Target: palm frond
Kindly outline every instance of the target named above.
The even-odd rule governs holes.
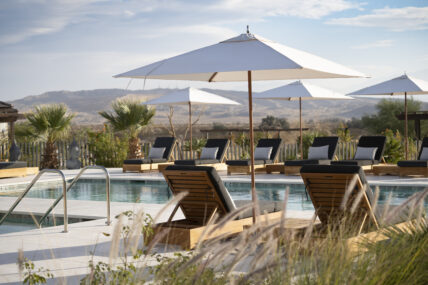
[[[115,131],[128,131],[132,136],[136,136],[136,133],[144,126],[148,125],[155,114],[155,109],[146,106],[135,100],[117,100],[112,103],[112,107],[113,111],[103,111],[98,113],[107,120],[111,124]]]
[[[40,137],[44,137],[47,141],[55,141],[59,139],[65,135],[69,129],[71,121],[74,116],[73,114],[67,115],[67,107],[63,104],[52,104],[50,105],[36,106],[34,112],[26,115],[27,119],[34,130],[34,133]]]

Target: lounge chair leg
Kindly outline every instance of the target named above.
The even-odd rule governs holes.
[[[175,215],[175,214],[179,207],[179,204],[177,204],[173,210],[169,218],[168,219],[167,224],[166,222],[167,226],[169,226],[172,220]]]
[[[210,224],[212,220],[217,212],[217,208],[218,210],[217,206],[211,214],[210,217],[209,217],[207,222],[203,221],[205,222],[203,224],[205,225]]]
[[[308,201],[309,201],[309,197],[306,185],[305,186],[305,193],[307,200]]]
[[[361,225],[358,232],[358,235],[360,235],[363,229],[368,215],[367,216],[367,212],[364,216],[363,221],[362,219]]]

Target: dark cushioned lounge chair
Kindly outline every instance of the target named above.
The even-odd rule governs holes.
[[[153,170],[157,170],[157,168],[159,163],[164,163],[169,161],[172,155],[174,148],[176,144],[176,139],[173,137],[157,137],[152,147],[155,148],[166,148],[161,158],[155,158],[133,159],[128,159],[124,160],[123,167],[123,172],[130,171],[136,171],[141,172]]]
[[[216,155],[216,159],[204,159],[182,160],[177,160],[173,163],[176,165],[191,165],[195,166],[200,165],[208,165],[212,166],[216,164],[222,163],[225,157],[227,150],[229,146],[229,139],[208,139],[205,146],[207,148],[211,148],[218,147],[218,151]]]
[[[373,160],[369,159],[363,159],[355,160],[357,159],[348,160],[332,161],[331,164],[334,165],[345,165],[362,166],[365,170],[373,168],[372,166],[380,163],[383,157],[384,149],[385,151],[386,137],[384,136],[361,136],[358,142],[357,147],[378,147]]]
[[[336,136],[328,136],[326,137],[315,137],[313,142],[311,146],[314,147],[319,147],[328,145],[329,146],[328,151],[328,157],[327,159],[317,160],[313,159],[299,160],[286,160],[284,163],[285,166],[301,166],[309,164],[316,164],[329,165],[331,161],[334,157],[336,153],[337,146],[339,138]]]
[[[272,151],[270,155],[269,159],[255,159],[254,164],[256,169],[264,168],[266,164],[274,163],[277,159],[279,154],[279,150],[282,140],[283,139],[260,139],[257,144],[256,148],[272,147]],[[236,173],[240,173],[249,174],[251,170],[250,171],[250,166],[251,162],[249,158],[245,160],[226,160],[228,174]]]
[[[271,173],[275,172],[284,173],[290,175],[300,175],[300,168],[304,165],[312,164],[321,165],[329,165],[334,157],[336,153],[337,146],[339,137],[335,136],[327,136],[325,137],[315,137],[313,142],[311,146],[314,147],[320,147],[328,145],[328,150],[327,159],[315,159],[293,160],[286,160],[284,163],[267,165],[266,168],[266,172]]]
[[[170,234],[161,241],[180,245],[186,248],[193,248],[199,240],[204,228],[214,215],[218,215],[220,219],[229,213],[234,211],[239,207],[252,203],[248,200],[244,201],[234,201],[227,190],[214,167],[199,166],[170,165],[162,172],[170,188],[174,195],[184,192],[189,192],[176,206],[167,222],[159,225],[158,228],[167,228]],[[225,226],[209,236],[204,236],[204,239],[214,238],[219,235],[228,234],[234,234],[242,231],[244,226],[248,226],[252,224],[252,210],[249,208],[239,214],[237,218],[226,223]],[[260,201],[259,205],[261,213],[269,213],[260,217],[263,221],[267,218],[270,220],[278,220],[281,215],[281,202]],[[185,216],[185,220],[171,221],[179,207]]]
[[[428,177],[428,160],[421,160],[421,156],[424,149],[424,148],[428,148],[428,137],[424,137],[422,142],[417,160],[398,161],[399,172],[400,176],[411,175],[422,175]]]

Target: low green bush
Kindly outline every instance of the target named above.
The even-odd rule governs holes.
[[[120,167],[123,165],[123,161],[126,159],[128,150],[128,139],[124,137],[122,138],[116,136],[110,129],[107,124],[104,129],[100,132],[96,132],[88,131],[88,136],[89,150],[93,155],[93,159],[96,165],[101,165],[107,167]]]

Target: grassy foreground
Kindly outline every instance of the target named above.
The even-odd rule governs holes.
[[[158,220],[143,213],[126,212],[119,216],[112,237],[109,263],[89,263],[89,274],[81,280],[81,284],[170,284],[428,284],[428,225],[423,204],[428,193],[428,189],[409,198],[401,207],[409,207],[413,218],[408,228],[402,229],[395,227],[383,228],[383,234],[389,238],[377,243],[362,239],[357,251],[351,250],[345,239],[355,227],[352,223],[343,224],[339,227],[327,229],[326,238],[321,238],[309,228],[299,236],[280,228],[284,220],[273,222],[262,221],[231,239],[226,240],[222,237],[200,243],[194,250],[186,252],[175,252],[174,257],[166,258],[156,252],[165,247],[157,243],[168,232],[162,232],[154,236],[152,226]],[[45,283],[44,275],[49,271],[37,270],[33,267],[26,275],[28,284]],[[217,227],[221,227],[240,212],[237,211],[220,220],[216,220]],[[385,220],[394,218],[395,212],[391,211],[385,213]],[[175,204],[181,197],[176,197],[168,204]],[[28,260],[25,260],[24,268],[28,269]],[[153,258],[157,259],[157,263],[153,266]],[[151,241],[143,243],[149,236]]]

